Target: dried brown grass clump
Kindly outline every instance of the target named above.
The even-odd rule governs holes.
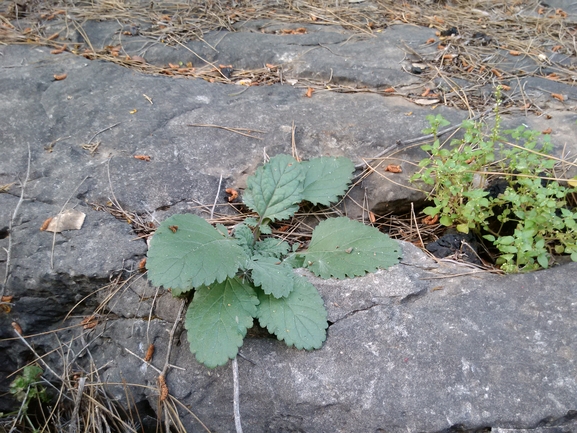
[[[339,26],[354,34],[371,38],[392,24],[409,24],[437,29],[438,36],[422,43],[429,53],[425,55],[406,47],[407,53],[417,57],[429,67],[423,77],[431,83],[439,78],[448,90],[436,93],[431,88],[428,96],[438,96],[441,103],[472,111],[485,109],[490,103],[478,90],[486,84],[503,83],[506,93],[505,106],[526,112],[540,112],[539,107],[524,92],[517,80],[522,76],[535,75],[572,85],[577,83],[576,65],[568,62],[552,62],[550,56],[563,54],[568,58],[577,56],[577,24],[565,11],[541,6],[538,0],[493,0],[411,1],[377,0],[355,3],[339,0],[303,0],[298,2],[246,1],[164,1],[160,3],[137,0],[104,0],[56,2],[38,2],[34,0],[12,0],[0,16],[0,44],[24,43],[51,46],[54,53],[66,50],[89,58],[110,61],[145,73],[204,79],[208,81],[249,86],[283,83],[282,65],[270,65],[254,70],[234,70],[231,65],[214,65],[197,56],[208,65],[197,69],[191,65],[151,65],[138,56],[123,55],[121,46],[94,49],[90,43],[66,46],[61,38],[74,29],[85,35],[81,26],[88,20],[113,20],[130,27],[140,25],[139,34],[150,39],[152,43],[184,46],[189,40],[202,40],[205,33],[214,30],[238,31],[247,23],[255,21],[286,23],[286,29],[275,31],[293,33],[305,30],[302,25]],[[409,94],[392,88],[383,90],[354,85],[336,85],[300,79],[297,85],[308,89],[338,92],[374,92],[385,96]],[[505,71],[501,66],[504,59],[510,56],[530,59],[539,66],[538,71]],[[47,31],[48,24],[60,23],[64,30],[51,34]],[[462,89],[457,79],[465,79],[473,85]],[[430,46],[438,48],[435,54],[431,54]]]
[[[118,276],[109,284],[100,288],[89,296],[101,295],[102,301],[92,314],[81,318],[73,316],[74,311],[86,298],[73,307],[64,320],[67,326],[40,334],[26,335],[17,323],[13,324],[15,337],[7,340],[10,344],[23,345],[33,356],[29,363],[10,375],[9,380],[14,380],[28,366],[33,365],[41,368],[41,374],[33,386],[46,390],[45,394],[49,398],[42,401],[32,398],[24,398],[19,410],[6,414],[0,414],[0,431],[13,432],[99,432],[138,433],[149,431],[187,433],[181,418],[185,414],[189,414],[204,431],[210,431],[195,414],[171,395],[165,379],[172,368],[181,368],[170,364],[171,350],[175,341],[175,333],[184,313],[184,301],[180,301],[181,306],[168,339],[164,340],[165,359],[153,359],[154,346],[149,346],[145,360],[126,348],[126,352],[144,363],[157,374],[158,386],[127,382],[115,383],[103,380],[101,373],[108,364],[99,366],[92,352],[97,349],[97,342],[106,329],[106,322],[118,319],[108,313],[109,305],[121,298],[137,279],[142,278],[141,274],[133,273],[127,277]],[[154,410],[146,403],[135,401],[134,394],[142,394],[143,388],[152,396],[157,396],[157,406]],[[109,396],[110,386],[123,389],[125,398],[123,402],[117,402]],[[38,340],[42,347],[55,347],[46,353],[41,354],[34,348]],[[153,302],[148,319],[152,319]],[[27,397],[30,390],[23,390]]]
[[[551,52],[563,52],[570,56],[576,54],[575,36],[577,32],[577,23],[571,21],[565,11],[541,6],[538,1],[476,0],[456,0],[447,2],[375,0],[371,2],[351,3],[343,1],[323,1],[307,0],[277,4],[266,1],[244,1],[231,3],[226,1],[164,1],[158,4],[150,1],[145,8],[140,0],[116,0],[70,1],[65,4],[27,0],[13,0],[4,11],[0,28],[0,40],[4,43],[37,43],[57,46],[53,36],[43,33],[47,23],[56,20],[65,22],[70,30],[88,20],[113,20],[127,24],[143,24],[140,34],[158,42],[174,44],[201,39],[206,32],[218,29],[235,31],[245,23],[257,20],[267,20],[292,24],[338,25],[354,33],[371,36],[392,24],[403,23],[434,28],[442,32],[455,26],[462,38],[440,39],[434,43],[462,50],[465,62],[461,65],[464,69],[485,67],[481,74],[496,69],[486,58],[496,47],[536,59]],[[474,45],[461,43],[475,36],[480,40]],[[562,67],[558,80],[565,80]],[[21,4],[19,9],[9,5]]]

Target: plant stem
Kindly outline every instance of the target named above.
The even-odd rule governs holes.
[[[240,416],[239,403],[239,392],[238,373],[238,369],[237,356],[232,360],[233,380],[233,406],[235,423],[236,433],[242,433],[242,429]]]
[[[256,243],[259,239],[261,233],[260,228],[261,223],[259,221],[259,223],[255,229],[254,230],[253,235],[254,239],[254,243]]]

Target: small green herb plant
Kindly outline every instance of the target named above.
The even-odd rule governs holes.
[[[42,368],[34,364],[25,366],[22,370],[22,374],[17,376],[11,383],[9,388],[10,392],[22,405],[19,414],[22,419],[25,419],[32,431],[38,431],[34,425],[28,414],[28,410],[30,403],[36,400],[42,403],[47,403],[49,399],[45,388],[40,384],[39,379],[43,372]]]
[[[437,137],[432,144],[421,147],[432,155],[421,161],[420,165],[423,169],[411,178],[434,186],[431,194],[433,205],[425,208],[423,212],[430,216],[438,216],[441,224],[445,226],[455,226],[458,231],[464,233],[473,232],[481,236],[500,252],[496,262],[506,272],[528,271],[548,267],[552,254],[570,254],[572,261],[577,261],[577,211],[568,206],[568,197],[577,191],[570,179],[567,187],[557,181],[554,171],[556,159],[549,157],[552,147],[549,136],[522,126],[513,130],[501,131],[501,120],[496,107],[494,125],[489,134],[484,134],[481,122],[463,121],[464,138],[452,140],[449,146],[444,146]],[[449,124],[441,115],[427,117],[431,127],[424,132],[436,135],[439,128]],[[504,185],[503,191],[497,194],[491,193],[490,178]]]
[[[314,229],[308,249],[297,251],[298,246],[273,237],[270,224],[293,217],[302,202],[328,206],[345,193],[354,173],[354,164],[347,158],[322,157],[300,162],[287,155],[277,155],[258,169],[247,181],[247,188],[243,195],[244,204],[256,213],[256,217],[249,217],[235,227],[232,236],[222,224],[214,227],[201,217],[190,214],[172,215],[160,225],[151,239],[147,262],[148,277],[154,284],[170,288],[174,297],[194,292],[186,314],[185,324],[191,349],[198,361],[209,367],[221,366],[236,356],[248,329],[252,327],[254,318],[271,333],[290,346],[309,350],[320,348],[326,337],[327,315],[323,301],[315,287],[303,276],[294,273],[293,268],[304,267],[323,278],[341,278],[358,276],[398,263],[400,256],[399,244],[376,229],[344,217],[325,219]]]

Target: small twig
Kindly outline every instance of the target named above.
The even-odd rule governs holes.
[[[237,356],[232,360],[233,382],[233,405],[235,425],[236,433],[241,433],[243,432],[241,424],[240,412],[239,403],[239,388],[238,373],[238,369]]]
[[[239,351],[238,353],[238,357],[239,356],[245,360],[253,365],[257,366],[257,363],[250,359],[245,356]]]
[[[397,143],[390,146],[386,148],[375,156],[371,158],[355,165],[355,169],[363,169],[369,166],[369,162],[379,158],[383,156],[392,150],[398,147],[399,146],[398,141]]]
[[[222,72],[220,68],[218,67],[213,63],[207,60],[202,57],[185,45],[180,42],[172,36],[169,37],[175,42],[180,45],[187,50],[197,57],[199,59],[207,64],[211,66],[218,71],[223,78],[227,79],[227,81],[230,81]]]
[[[427,250],[425,248],[425,245],[421,236],[420,229],[419,231],[419,226],[414,210],[414,204],[415,203],[411,202],[411,225],[413,220],[414,220],[416,229],[419,239],[421,243],[421,247],[423,250]]]
[[[100,134],[117,126],[123,122],[118,122],[118,123],[103,129],[94,134],[90,139],[87,144],[89,146],[93,139]]]
[[[0,292],[0,299],[2,299],[5,294],[5,291],[10,273],[11,257],[11,253],[13,236],[12,232],[13,226],[15,220],[19,209],[24,199],[24,195],[25,187],[29,179],[30,174],[31,160],[31,150],[29,142],[28,144],[28,156],[26,176],[21,186],[21,192],[19,200],[15,208],[9,223],[8,234],[9,232],[8,241],[8,246],[6,252],[7,255],[5,265],[5,275],[4,280],[2,284],[2,288]]]
[[[164,431],[170,431],[171,422],[168,411],[164,411]]]
[[[544,158],[552,159],[553,160],[563,163],[568,164],[572,166],[577,167],[577,164],[569,161],[565,159],[555,157],[555,156],[536,151],[510,142],[505,142],[505,144],[527,152],[535,154]]]
[[[176,405],[180,406],[181,409],[189,414],[204,428],[206,432],[211,433],[211,432],[201,420],[192,412],[188,406],[183,403],[178,399],[174,398],[171,398],[171,402],[172,402]]]
[[[295,137],[296,127],[293,119],[292,123],[291,134],[291,142],[292,154],[293,158],[299,162],[301,161],[301,160],[298,154]]]
[[[355,165],[355,169],[362,169],[366,167],[371,160],[377,159],[388,153],[390,151],[396,148],[403,148],[408,146],[414,144],[426,141],[446,134],[454,131],[460,128],[462,124],[457,124],[438,131],[436,134],[429,134],[417,137],[412,139],[406,140],[398,140],[395,144],[388,147],[374,156],[362,162]],[[469,119],[470,121],[476,120],[485,116],[494,109],[491,108]]]
[[[44,147],[45,150],[49,152],[52,152],[54,148],[54,145],[60,141],[63,140],[70,138],[72,136],[67,136],[65,137],[60,137],[55,140],[54,140],[48,145]]]
[[[221,173],[220,177],[217,192],[212,208],[211,207],[210,217],[211,221],[213,219],[214,215],[215,208],[219,197],[222,181],[223,177]]]
[[[14,422],[11,428],[8,433],[12,433],[16,429],[16,425],[20,419],[25,406],[27,405],[29,392],[30,392],[30,384],[27,388],[26,393],[23,400],[19,410],[18,413],[14,419]]]
[[[56,373],[43,359],[26,340],[18,331],[19,330],[14,329],[14,332],[19,340],[32,352],[48,371],[52,373],[55,377],[61,380],[62,380],[61,376]]]
[[[161,370],[156,367],[149,362],[148,362],[143,358],[133,352],[127,348],[125,346],[124,350],[141,361],[149,366],[153,369],[158,373],[161,374]]]
[[[464,246],[468,247],[469,251],[473,253],[475,257],[479,260],[480,263],[483,263],[483,259],[481,258],[477,252],[470,244],[463,240],[461,242],[461,251],[463,246]]]
[[[244,86],[246,87],[242,90],[238,92],[229,94],[227,95],[233,97],[235,96],[238,96],[242,94],[247,91],[250,87],[251,86]]]
[[[126,213],[122,207],[120,205],[115,195],[112,184],[110,173],[110,162],[112,158],[112,156],[111,155],[107,162],[107,174],[109,185],[113,200],[111,200],[121,212]]]
[[[78,419],[78,415],[82,398],[84,387],[85,387],[86,377],[82,376],[78,381],[77,394],[74,403],[74,407],[69,426],[69,433],[76,433],[79,428]]]
[[[187,126],[198,127],[211,127],[221,129],[248,137],[257,139],[262,141],[262,138],[251,135],[247,133],[248,132],[253,132],[264,133],[264,131],[250,129],[244,128],[239,128],[227,127],[218,125],[210,124],[187,124]],[[246,130],[247,132],[242,132]]]
[[[169,367],[171,367],[170,363],[169,363],[174,336],[177,327],[181,320],[182,314],[187,301],[182,301],[172,328],[169,334],[167,350],[165,362],[163,369],[159,371],[159,375],[157,379],[158,383],[159,401],[159,405],[164,403],[164,404],[168,403],[166,401],[169,396],[169,389],[166,383],[166,375],[168,371]],[[165,421],[168,428],[170,425],[167,411],[165,411]],[[159,370],[155,368],[156,372]]]
[[[182,319],[182,314],[186,305],[186,301],[182,300],[176,319],[170,332],[168,341],[169,343],[167,350],[165,364],[161,372],[161,375],[165,376],[168,369],[170,365],[169,363],[174,335],[176,331],[178,325]]]

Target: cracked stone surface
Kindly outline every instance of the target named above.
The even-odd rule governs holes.
[[[322,280],[303,272],[319,289],[325,301],[331,323],[327,341],[320,350],[309,352],[298,351],[270,338],[247,337],[239,361],[243,430],[253,432],[275,431],[334,432],[369,431],[406,432],[440,432],[461,426],[466,431],[495,426],[506,432],[526,429],[539,432],[572,431],[577,384],[575,380],[575,303],[576,287],[566,276],[577,271],[577,263],[528,275],[504,276],[493,275],[457,276],[464,268],[454,264],[435,262],[411,244],[402,243],[404,259],[389,270],[350,280]],[[155,387],[157,373],[125,349],[143,357],[150,341],[157,347],[153,364],[161,369],[166,350],[166,338],[179,303],[161,289],[154,319],[149,324],[146,317],[120,318],[98,326],[90,335],[102,335],[92,352],[98,364],[107,364],[102,376],[110,382],[144,383]],[[167,379],[171,394],[192,408],[196,415],[213,431],[234,432],[231,405],[232,376],[229,366],[209,370],[197,364],[188,349],[186,335],[182,332],[179,345],[173,348],[173,364],[184,369],[173,369]],[[150,300],[155,290],[142,280],[131,289]],[[122,295],[112,309],[116,314],[127,310],[125,303],[134,303],[130,296]],[[157,397],[156,392],[136,390],[136,397],[151,399],[153,408]],[[109,390],[113,398],[124,399],[123,386],[111,386]],[[193,431],[200,426],[187,417],[187,431]],[[149,305],[146,300],[138,305],[145,317]]]
[[[94,330],[64,330],[58,334],[62,342],[84,334],[71,345],[81,363],[88,360],[83,344],[92,340],[90,351],[105,380],[152,386],[133,390],[134,401],[147,400],[156,408],[156,371],[125,350],[142,357],[151,342],[157,347],[153,365],[162,369],[168,335],[179,305],[165,290],[152,287],[139,275],[112,295],[111,278],[134,271],[148,248],[127,222],[92,207],[113,200],[148,221],[159,221],[176,212],[199,212],[198,203],[225,202],[223,189],[230,186],[240,187],[266,154],[290,153],[293,120],[300,156],[345,155],[359,163],[393,144],[421,136],[428,114],[441,114],[455,125],[469,114],[451,106],[422,106],[414,103],[430,79],[408,72],[412,63],[438,54],[423,42],[435,34],[433,29],[394,24],[373,38],[359,37],[337,26],[306,25],[307,34],[280,36],[274,33],[287,25],[259,20],[239,25],[237,33],[209,32],[201,40],[174,47],[151,43],[147,38],[121,36],[122,23],[89,21],[82,25],[96,49],[121,42],[126,52],[158,65],[190,61],[202,68],[198,56],[213,64],[231,64],[237,69],[262,68],[265,63],[282,64],[286,80],[297,80],[297,84],[245,87],[143,74],[104,61],[91,61],[67,52],[54,56],[49,48],[23,45],[0,46],[0,186],[9,185],[7,193],[0,193],[0,284],[6,270],[8,241],[12,241],[10,271],[6,290],[16,303],[9,314],[0,314],[0,340],[13,336],[10,323],[16,320],[28,335],[60,328],[69,309],[78,304],[67,324],[79,322],[110,294],[105,318]],[[239,365],[244,432],[430,432],[491,430],[500,433],[565,433],[577,431],[576,297],[575,263],[527,275],[505,276],[470,273],[470,269],[447,263],[435,263],[413,245],[403,243],[404,261],[389,270],[350,280],[324,281],[305,273],[322,294],[331,322],[325,346],[316,352],[299,352],[271,338],[256,336],[246,339]],[[231,368],[208,370],[194,361],[183,331],[170,362],[178,367],[167,376],[170,393],[192,409],[212,431],[233,432]],[[517,84],[542,109],[544,116],[504,115],[504,123],[513,127],[522,123],[541,131],[551,128],[556,155],[576,154],[577,88],[540,77],[522,76]],[[382,162],[402,164],[404,175],[389,183],[381,167],[362,184],[361,194],[375,213],[402,212],[425,196],[402,187],[425,152],[401,145]],[[38,230],[44,221],[66,207],[87,213],[83,229],[54,235]],[[0,341],[0,392],[7,389],[6,376],[22,366],[31,354],[14,342]],[[310,99],[304,96],[307,80],[333,85],[343,84],[378,90],[395,86],[394,96],[375,93],[338,93],[320,88]],[[505,69],[542,70],[544,65],[497,50]],[[32,339],[38,352],[47,353],[58,343],[51,334]],[[7,230],[20,195],[29,159],[31,171],[11,233]],[[252,129],[252,138],[216,128],[190,125],[218,125]],[[475,87],[474,81],[459,83],[484,99],[492,93],[491,87]],[[121,401],[127,397],[122,386],[109,386],[110,396]],[[200,428],[190,416],[182,414],[189,432]],[[84,39],[74,30],[64,34],[70,44]],[[548,2],[576,14],[572,2]],[[13,404],[0,393],[0,412]],[[560,62],[575,63],[574,57],[551,57]],[[54,81],[54,74],[67,73],[66,80]],[[565,95],[562,102],[550,97],[553,92]],[[150,162],[135,159],[134,155],[149,155]],[[99,144],[94,155],[84,147]]]

